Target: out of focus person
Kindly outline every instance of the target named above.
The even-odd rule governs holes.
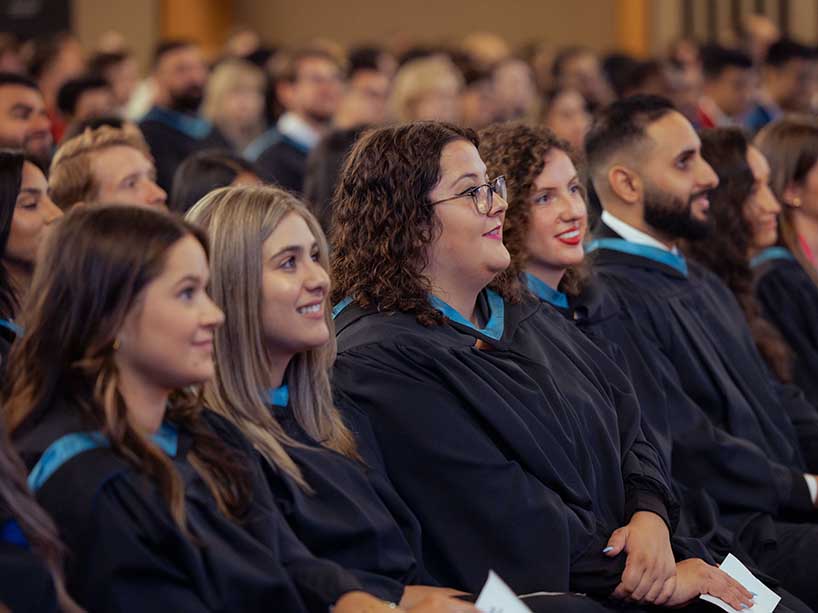
[[[556,87],[577,89],[582,94],[592,111],[609,103],[613,98],[613,92],[603,73],[598,55],[590,49],[579,47],[571,47],[561,51],[555,56],[552,68],[552,72]]]
[[[483,32],[475,32],[466,36],[459,47],[468,54],[477,67],[483,70],[493,70],[497,65],[511,57],[511,50],[505,39],[495,33]]]
[[[34,81],[15,73],[0,73],[0,147],[20,148],[46,168],[50,160],[53,141],[50,129],[50,122],[42,94]]]
[[[20,53],[20,44],[16,37],[10,33],[0,33],[0,72],[9,72],[21,74],[25,73],[25,64]]]
[[[392,118],[400,122],[419,120],[443,121],[457,123],[460,119],[458,98],[463,86],[463,76],[449,58],[441,53],[409,61],[402,65],[395,77],[389,104]]]
[[[314,48],[305,48],[294,53],[286,59],[276,85],[276,95],[286,110],[281,116],[274,127],[269,129],[246,148],[243,155],[256,164],[262,178],[286,189],[300,193],[303,188],[307,156],[330,127],[343,93],[342,69],[334,55],[324,49]]]
[[[265,78],[261,69],[243,59],[227,59],[218,64],[211,74],[206,85],[202,114],[231,146],[234,151],[241,152],[265,131],[264,105],[265,101]]]
[[[661,64],[655,60],[638,60],[628,55],[616,53],[607,56],[603,62],[603,69],[610,84],[617,98],[623,98],[635,95],[666,95],[669,88],[668,80]]]
[[[139,72],[137,64],[132,55],[126,51],[100,52],[93,55],[88,61],[88,71],[105,79],[111,86],[117,111],[124,115],[133,94],[139,82]]]
[[[518,59],[507,59],[498,64],[493,71],[494,89],[494,94],[497,113],[500,120],[535,120],[540,110],[540,102],[533,73],[529,65]]]
[[[205,195],[217,188],[232,186],[262,185],[253,165],[238,155],[226,150],[211,149],[198,152],[189,157],[180,165],[175,174],[171,193],[170,210],[183,216]]]
[[[229,58],[246,58],[261,48],[262,44],[261,38],[257,32],[249,28],[239,28],[230,36],[224,46],[224,55]]]
[[[698,127],[703,128],[723,127],[741,125],[752,105],[755,85],[755,74],[751,57],[742,51],[714,44],[702,47],[701,54],[704,78],[702,95],[698,104]]]
[[[762,80],[758,103],[748,117],[749,130],[756,131],[787,112],[807,112],[811,110],[814,75],[815,52],[810,47],[790,39],[782,39],[770,45],[761,70]]]
[[[461,68],[464,79],[464,86],[459,96],[460,114],[462,125],[476,130],[487,126],[496,121],[498,117],[497,101],[495,95],[495,81],[492,72],[480,69],[475,66],[465,66]]]
[[[57,104],[62,118],[66,125],[66,133],[74,123],[83,122],[91,118],[107,116],[115,112],[115,102],[113,92],[109,84],[104,78],[93,76],[86,76],[67,81],[60,89],[57,99]]]
[[[170,189],[175,170],[183,160],[196,151],[216,146],[229,146],[208,121],[198,116],[208,75],[207,68],[200,48],[189,40],[167,40],[159,43],[154,54],[153,77],[155,84],[155,104],[139,124],[155,160],[158,184],[166,191]]]
[[[37,83],[42,93],[51,122],[51,130],[54,141],[59,142],[66,126],[65,122],[61,119],[57,105],[57,98],[59,90],[66,81],[81,76],[85,70],[85,65],[82,47],[76,37],[66,31],[57,35],[50,35],[35,39],[29,43],[31,51],[28,60],[28,73]]]
[[[102,116],[95,116],[69,125],[63,137],[63,142],[80,134],[84,133],[86,129],[95,130],[103,126],[106,126],[117,129],[122,129],[127,127],[128,130],[134,130],[140,134],[139,126],[134,122],[117,115],[104,115]]]
[[[701,96],[702,86],[701,70],[686,69],[676,61],[670,60],[665,67],[665,73],[668,88],[667,97],[672,101],[674,105],[694,126],[698,127],[698,103]]]
[[[166,192],[156,183],[156,170],[147,144],[138,129],[127,124],[122,130],[104,126],[94,130],[87,130],[81,134],[62,143],[56,152],[49,173],[49,193],[56,204],[65,211],[79,204],[85,205],[98,203],[131,205],[158,208],[166,211]]]
[[[755,66],[760,66],[766,57],[769,47],[780,39],[782,33],[774,21],[765,15],[756,13],[746,16],[742,19],[739,37],[742,47],[751,58]]]
[[[391,81],[389,65],[382,60],[380,50],[373,48],[368,52],[359,51],[355,54],[351,55],[347,72],[346,87],[334,119],[334,127],[344,130],[365,125],[379,125],[385,121]]]
[[[584,150],[584,142],[585,136],[590,128],[592,118],[587,109],[586,103],[580,92],[575,89],[555,89],[546,93],[542,119],[544,125],[552,131],[556,137],[569,143],[575,154],[581,155]]]

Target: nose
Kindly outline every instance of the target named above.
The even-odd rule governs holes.
[[[700,158],[700,166],[697,178],[698,183],[705,189],[714,189],[718,186],[719,182],[718,176],[710,165],[702,158]]]
[[[567,197],[562,199],[563,204],[560,210],[560,219],[567,222],[576,221],[587,216],[587,210],[585,202],[582,197]]]
[[[779,202],[769,187],[769,186],[764,185],[759,195],[759,199],[763,209],[766,212],[777,215],[781,213],[782,208]]]
[[[149,203],[153,206],[166,206],[167,194],[160,186],[153,181],[149,181]]]
[[[308,269],[308,275],[305,281],[305,286],[308,291],[313,292],[320,292],[324,294],[328,291],[329,285],[329,275],[322,265],[318,262],[310,261],[310,265]]]
[[[496,216],[505,213],[509,206],[507,201],[503,197],[496,193],[493,196],[491,211],[490,216]]]
[[[221,326],[225,322],[225,317],[223,312],[208,295],[206,298],[206,303],[202,318],[202,323],[204,327],[215,329]]]
[[[59,219],[64,215],[63,211],[53,202],[49,196],[45,195],[42,202],[44,214],[44,220],[47,225]]]
[[[32,126],[35,131],[50,131],[51,127],[51,122],[48,116],[44,112],[36,115],[34,121],[32,122]]]

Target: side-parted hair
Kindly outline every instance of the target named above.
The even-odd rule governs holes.
[[[82,133],[62,143],[57,150],[51,164],[49,174],[49,192],[52,199],[61,209],[66,210],[79,202],[95,202],[100,187],[91,169],[92,156],[113,146],[126,146],[139,150],[149,159],[153,160],[150,150],[139,129],[130,124],[125,124],[121,129],[105,126],[94,129],[87,129]]]
[[[333,304],[347,297],[364,308],[373,307],[385,311],[413,312],[420,323],[427,326],[444,323],[445,317],[428,302],[432,284],[424,272],[429,263],[429,247],[441,230],[429,195],[439,181],[441,153],[447,144],[461,140],[479,146],[479,140],[472,130],[441,122],[415,122],[367,131],[356,143],[347,158],[333,200],[332,267],[334,277]],[[523,295],[522,285],[514,274],[504,271],[489,285],[507,300],[517,303]]]
[[[46,240],[42,261],[37,265],[22,321],[27,333],[12,346],[4,405],[5,423],[11,435],[59,404],[79,412],[90,424],[95,424],[110,443],[112,450],[157,483],[175,522],[184,531],[186,523],[184,482],[169,457],[130,425],[127,406],[120,390],[120,374],[116,364],[114,342],[131,309],[138,308],[145,288],[162,273],[170,249],[185,237],[194,237],[207,251],[207,240],[202,231],[167,214],[136,207],[101,206],[77,208],[67,215]],[[220,511],[231,518],[242,515],[249,496],[249,487],[242,462],[201,420],[202,404],[192,390],[177,390],[172,394],[165,418],[188,431],[194,440],[189,460],[212,491]]]
[[[646,129],[649,125],[676,110],[672,103],[663,97],[652,95],[637,95],[614,102],[600,111],[586,137],[585,148],[590,177],[594,178],[610,160],[613,155],[621,151],[632,148],[644,142],[647,138]]]
[[[13,287],[11,278],[3,260],[10,234],[17,198],[21,188],[23,169],[26,158],[21,150],[0,150],[0,317],[9,320],[13,319],[19,307],[19,302]]]
[[[569,143],[560,139],[544,126],[513,122],[489,126],[479,132],[479,152],[487,167],[489,176],[504,175],[509,196],[503,231],[503,242],[512,257],[508,271],[517,276],[525,271],[528,258],[527,241],[529,230],[529,220],[532,203],[531,198],[535,180],[543,171],[547,154],[553,150],[560,150],[567,154],[576,168],[578,164]],[[581,275],[579,270],[572,267],[567,270],[560,284],[560,290],[571,294],[576,293]]]
[[[300,445],[285,433],[264,401],[265,391],[269,388],[270,362],[265,345],[262,318],[263,303],[262,282],[264,265],[263,244],[288,215],[294,214],[304,218],[318,245],[319,259],[322,268],[329,269],[327,243],[317,219],[292,195],[278,187],[224,187],[208,194],[189,211],[187,219],[208,233],[212,248],[210,288],[212,298],[226,314],[226,322],[215,334],[216,377],[205,385],[205,401],[208,407],[228,418],[239,427],[262,455],[275,467],[308,489],[300,470],[284,448]],[[285,376],[295,419],[309,435],[324,446],[357,460],[354,437],[344,424],[332,400],[329,372],[335,358],[336,346],[330,303],[327,295],[324,306],[325,320],[331,333],[329,342],[324,346],[297,354],[288,365]]]
[[[749,250],[752,243],[752,228],[744,218],[744,207],[754,188],[755,180],[747,159],[749,143],[742,130],[734,128],[717,128],[700,132],[703,158],[712,166],[719,178],[719,185],[710,195],[710,213],[715,224],[715,230],[702,240],[686,241],[683,247],[684,253],[714,272],[733,292],[747,320],[755,343],[772,372],[783,382],[792,381],[792,351],[776,328],[763,317],[761,308],[755,296],[753,284],[754,276],[749,260]]]
[[[793,219],[794,211],[793,203],[786,200],[785,193],[788,187],[803,183],[811,169],[818,163],[818,121],[811,117],[803,115],[785,117],[768,124],[757,134],[754,143],[767,159],[771,170],[770,187],[782,206],[782,211],[779,217],[779,242],[791,252],[816,285],[818,285],[818,271],[802,248]]]

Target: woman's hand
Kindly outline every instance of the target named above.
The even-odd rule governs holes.
[[[426,595],[409,608],[397,608],[365,592],[355,591],[343,595],[336,603],[333,609],[335,613],[393,613],[397,611],[410,611],[414,613],[480,613],[473,605],[464,601],[451,598],[443,594],[437,593]]]
[[[737,610],[747,609],[753,606],[753,595],[740,584],[717,567],[708,564],[700,559],[688,559],[677,564],[677,572],[676,589],[664,605],[672,607],[685,605],[702,594],[708,594],[719,598]]]
[[[631,600],[660,606],[665,604],[674,592],[676,580],[676,565],[670,542],[667,526],[660,516],[654,513],[644,511],[635,513],[627,525],[614,531],[609,539],[605,554],[610,557],[614,557],[624,551],[627,556],[626,564],[620,583],[612,594],[614,598]]]

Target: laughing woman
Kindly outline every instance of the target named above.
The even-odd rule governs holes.
[[[381,601],[360,591],[358,582],[337,565],[312,557],[280,518],[242,436],[224,420],[203,409],[190,389],[213,376],[213,336],[224,317],[205,292],[209,276],[205,237],[200,230],[162,213],[138,207],[100,207],[74,210],[48,239],[42,265],[37,268],[26,308],[26,334],[13,349],[4,417],[10,434],[30,472],[27,484],[53,518],[70,553],[65,574],[69,592],[88,610],[144,611],[154,609],[188,611],[326,611],[329,606],[348,613],[386,610]]]
[[[453,591],[417,585],[431,582],[417,560],[420,539],[418,523],[377,468],[378,460],[359,449],[332,402],[328,373],[336,353],[328,297],[329,287],[327,243],[317,221],[293,195],[274,187],[218,189],[201,200],[186,217],[208,233],[212,246],[211,292],[215,302],[228,313],[225,325],[215,334],[216,378],[205,386],[205,403],[239,427],[262,456],[265,473],[277,503],[295,533],[316,556],[329,558],[354,572],[367,591],[408,608],[423,601],[427,596],[447,594]]]
[[[507,202],[503,176],[489,179],[473,133],[450,125],[421,122],[369,132],[353,147],[336,193],[333,259],[339,352],[333,382],[358,411],[349,413],[362,430],[370,428],[395,486],[422,525],[424,562],[440,582],[473,591],[492,567],[518,591],[584,591],[600,598],[599,607],[611,596],[669,605],[686,603],[703,591],[716,590],[738,608],[751,596],[715,568],[695,563],[675,565],[667,533],[675,510],[653,449],[642,438],[638,408],[627,380],[612,380],[569,340],[576,331],[558,313],[545,314],[538,302],[527,299],[515,273],[505,272],[511,259],[502,241]]]

